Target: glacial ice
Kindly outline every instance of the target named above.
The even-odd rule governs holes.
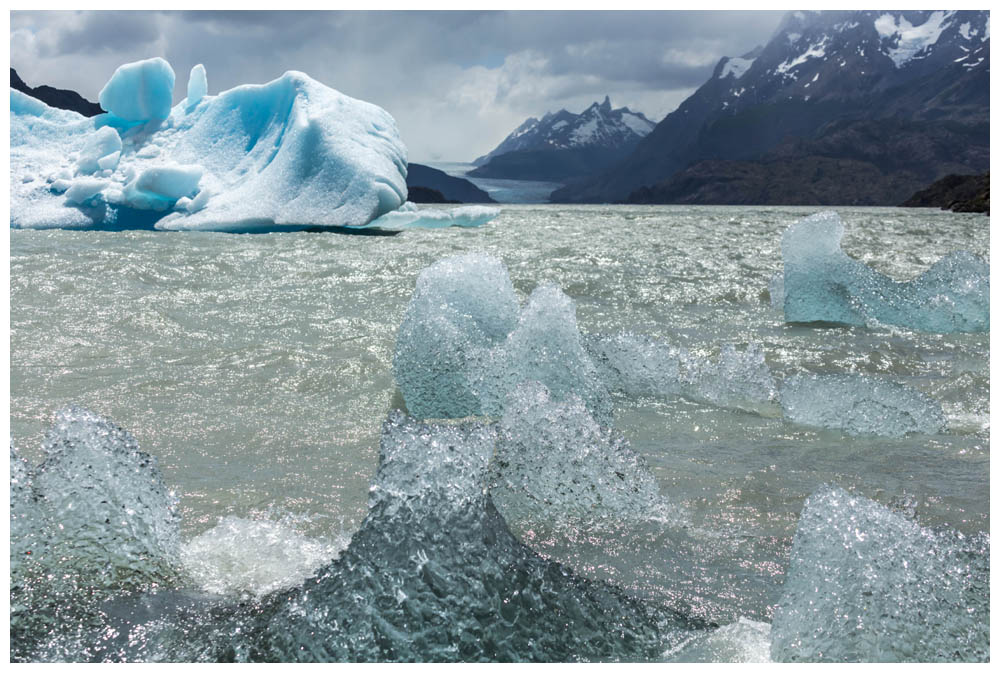
[[[167,61],[159,57],[126,64],[119,67],[99,93],[98,99],[101,107],[110,114],[128,122],[142,122],[165,119],[170,115],[175,78],[175,73]]]
[[[458,418],[481,413],[480,384],[474,380],[471,363],[486,356],[488,349],[505,338],[517,324],[519,303],[506,269],[500,261],[489,255],[475,253],[442,259],[421,272],[398,332],[393,362],[393,372],[409,412],[421,418]]]
[[[244,232],[308,229],[319,226],[361,226],[400,206],[406,199],[406,151],[392,117],[376,106],[343,95],[298,72],[289,72],[268,84],[240,86],[215,96],[203,94],[199,104],[169,107],[174,84],[172,69],[160,58],[121,66],[101,94],[101,104],[110,112],[87,119],[75,113],[54,109],[11,89],[11,228],[51,228],[108,229],[147,228]],[[67,200],[73,173],[108,180],[104,188],[81,199]],[[205,82],[196,67],[191,80],[191,101]],[[486,215],[466,213],[452,219],[469,224]],[[175,208],[179,199],[188,199],[187,207]],[[69,196],[82,197],[83,184]]]
[[[23,659],[44,638],[75,638],[100,625],[99,601],[117,591],[147,588],[174,577],[179,550],[179,517],[176,498],[164,486],[154,458],[140,451],[133,437],[104,417],[74,406],[60,411],[43,447],[46,456],[44,462],[33,470],[11,450],[11,659]],[[71,656],[57,651],[52,655],[59,659]]]
[[[700,357],[684,349],[645,336],[625,333],[608,336],[591,336],[586,341],[586,346],[608,388],[630,396],[681,397],[700,403],[770,416],[778,415],[777,401],[778,397],[777,385],[769,368],[765,363],[763,350],[759,344],[750,344],[741,351],[731,344],[724,344],[714,359]]]
[[[482,409],[485,414],[498,417],[502,414],[507,396],[523,382],[536,381],[545,385],[555,400],[562,401],[572,394],[580,397],[598,422],[606,426],[613,425],[613,409],[610,395],[600,378],[596,367],[584,348],[581,335],[577,327],[575,303],[555,285],[542,285],[533,291],[520,315],[517,327],[491,351],[478,375],[481,386]]]
[[[838,487],[823,487],[806,500],[793,543],[790,565],[773,621],[771,655],[775,661],[866,661],[873,662],[988,661],[990,632],[989,539],[985,534],[969,539],[953,531],[936,532],[867,498],[851,495]]]
[[[377,472],[370,490],[368,515],[346,549],[299,588],[263,597],[259,604],[243,604],[228,612],[215,610],[209,619],[199,606],[141,624],[125,625],[119,638],[129,658],[205,661],[555,661],[652,659],[706,625],[632,597],[611,585],[579,577],[570,570],[531,551],[512,535],[487,491],[495,434],[489,426],[472,423],[437,425],[419,423],[396,410],[383,425]]]
[[[921,392],[897,382],[878,377],[856,374],[833,374],[823,375],[795,374],[784,381],[781,394],[781,405],[786,418],[799,424],[842,430],[851,435],[876,435],[888,437],[901,437],[911,433],[936,434],[944,430],[946,424],[940,403]]]
[[[386,213],[365,226],[387,229],[416,229],[454,227],[471,228],[482,226],[497,217],[501,212],[499,208],[479,205],[463,206],[445,210],[439,209],[418,209],[410,202],[406,202],[399,209]]]
[[[120,136],[113,128],[105,126],[98,129],[89,136],[78,154],[76,165],[76,173],[80,175],[91,175],[99,170],[114,169],[117,165],[122,148],[122,142]]]
[[[863,326],[873,322],[895,325],[926,332],[977,332],[989,330],[989,265],[969,252],[953,252],[937,262],[917,279],[904,282],[896,281],[847,256],[839,245],[845,229],[837,213],[823,212],[806,218],[788,228],[782,237],[783,273],[783,305],[786,322],[826,322]],[[782,287],[772,283],[772,292]]]
[[[187,88],[186,107],[188,111],[197,106],[207,93],[207,73],[203,64],[196,64],[190,72]]]
[[[564,402],[555,402],[543,384],[531,382],[520,385],[509,395],[499,427],[496,451],[491,471],[491,495],[500,512],[510,521],[567,519],[580,520],[607,518],[639,520],[669,515],[671,509],[642,457],[634,452],[622,434],[599,426],[578,396],[568,395]]]

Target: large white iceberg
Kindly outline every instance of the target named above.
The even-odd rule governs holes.
[[[159,58],[121,66],[101,92],[100,102],[110,112],[91,118],[53,108],[11,89],[11,227],[16,228],[146,228],[243,232],[297,230],[328,226],[361,226],[401,206],[406,200],[406,151],[393,118],[380,107],[342,95],[299,72],[288,72],[266,85],[243,85],[214,96],[207,95],[204,68],[194,68],[188,86],[189,98],[170,109],[175,77],[168,63]]]
[[[989,330],[989,264],[967,251],[951,253],[937,262],[922,275],[912,281],[898,282],[845,255],[840,246],[845,227],[835,212],[824,212],[806,218],[790,226],[782,236],[783,278],[771,283],[772,301],[783,306],[786,322],[826,322],[862,326],[872,322],[895,325],[928,332],[977,332]]]

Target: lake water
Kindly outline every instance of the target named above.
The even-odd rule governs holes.
[[[386,239],[311,233],[232,235],[210,233],[11,231],[11,437],[18,454],[37,465],[56,410],[74,403],[114,420],[157,460],[164,482],[179,498],[181,552],[167,585],[220,602],[253,601],[295,586],[346,548],[365,518],[379,455],[380,434],[391,408],[401,406],[391,368],[397,334],[420,271],[446,256],[483,251],[503,261],[522,303],[537,286],[552,282],[574,301],[579,330],[587,336],[632,332],[713,359],[724,344],[758,344],[778,385],[798,372],[869,374],[907,385],[939,402],[946,418],[943,431],[892,438],[798,425],[776,413],[751,413],[682,397],[615,395],[612,424],[647,465],[672,514],[631,521],[601,518],[589,521],[507,516],[511,532],[532,550],[587,579],[607,581],[628,598],[722,627],[662,641],[655,657],[608,651],[611,658],[758,660],[770,656],[770,628],[788,568],[792,542],[805,499],[827,483],[903,512],[922,527],[973,536],[989,531],[989,333],[927,334],[889,326],[855,328],[788,325],[769,299],[769,280],[781,269],[780,234],[816,208],[506,205],[498,218],[478,229],[413,230]],[[918,209],[843,208],[846,253],[899,280],[913,278],[951,250],[967,250],[988,259],[989,217]],[[18,646],[27,658],[114,658],[75,638],[57,643],[40,637]],[[162,649],[133,649],[120,657],[178,659],[215,656],[163,644]],[[36,589],[39,610],[60,611]]]
[[[429,165],[456,177],[467,179],[481,189],[485,191],[498,203],[522,204],[532,204],[547,203],[552,192],[563,186],[562,183],[553,182],[474,177],[468,176],[468,172],[475,169],[474,164],[461,162],[434,162]]]

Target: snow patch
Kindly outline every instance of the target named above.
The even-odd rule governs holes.
[[[810,46],[805,52],[794,59],[784,62],[777,66],[776,70],[778,73],[785,74],[792,69],[804,63],[811,58],[819,58],[825,56],[825,51],[829,38],[824,36],[821,41]]]
[[[724,78],[732,74],[736,79],[740,79],[750,67],[756,59],[734,58],[730,58],[724,66],[720,74],[720,78]]]
[[[890,14],[884,14],[875,20],[875,28],[883,40],[888,40],[890,44],[895,43],[896,47],[890,47],[886,53],[898,69],[916,58],[923,58],[919,54],[936,44],[943,31],[948,27],[950,18],[954,15],[954,11],[934,11],[922,25],[914,26],[902,16],[897,18]]]

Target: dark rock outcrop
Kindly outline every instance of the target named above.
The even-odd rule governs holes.
[[[30,87],[19,77],[14,68],[10,68],[10,87],[42,101],[51,107],[73,111],[89,118],[105,112],[98,104],[90,102],[74,91],[54,88],[46,85],[42,85],[34,88]]]
[[[440,191],[426,187],[416,186],[408,186],[408,196],[407,200],[414,203],[429,204],[451,204],[462,203],[459,201],[446,199]]]
[[[407,184],[409,195],[408,199],[416,203],[496,203],[487,193],[468,180],[452,176],[440,170],[416,163],[408,163]],[[437,192],[444,201],[417,200],[421,199],[438,198],[430,192]]]
[[[930,207],[962,212],[989,213],[989,172],[981,175],[949,175],[937,181],[925,189],[918,191],[900,205],[904,207]]]

